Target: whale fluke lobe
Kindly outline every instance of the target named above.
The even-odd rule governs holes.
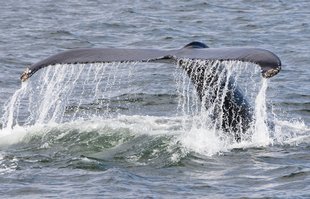
[[[39,70],[45,67],[58,64],[95,63],[124,62],[160,62],[177,63],[177,61],[181,59],[204,60],[208,60],[215,61],[213,60],[227,61],[232,60],[255,63],[261,67],[262,75],[263,77],[268,78],[277,74],[281,69],[281,61],[275,54],[267,50],[256,48],[208,48],[208,46],[200,42],[191,42],[180,49],[174,50],[137,49],[127,49],[105,48],[89,48],[69,50],[51,56],[28,67],[21,76],[21,80],[25,81]]]

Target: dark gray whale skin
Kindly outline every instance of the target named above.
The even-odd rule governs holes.
[[[220,110],[224,110],[222,117],[223,123],[218,127],[225,131],[232,132],[236,140],[240,142],[241,136],[239,136],[248,129],[252,121],[252,110],[249,104],[239,88],[234,83],[233,77],[230,78],[226,86],[226,82],[222,82],[220,87],[214,88],[213,96],[206,96],[203,85],[206,80],[212,87],[212,81],[217,80],[216,73],[212,76],[205,77],[204,67],[196,68],[192,67],[182,63],[182,59],[197,60],[204,60],[213,61],[218,60],[222,61],[235,60],[254,63],[260,66],[263,77],[268,78],[277,74],[281,69],[281,61],[275,54],[267,50],[256,48],[208,48],[208,46],[200,42],[191,42],[182,48],[177,50],[136,49],[93,48],[89,48],[70,50],[51,56],[28,67],[22,75],[20,80],[25,81],[39,70],[47,66],[59,64],[98,63],[121,62],[155,62],[178,63],[187,73],[191,79],[197,90],[198,95],[201,100],[205,99],[203,104],[207,107],[214,102],[215,96],[222,93],[225,86],[228,87],[228,92],[226,93],[222,107],[219,106],[215,109],[213,117],[218,117]]]
[[[70,50],[65,51],[55,55],[51,56],[28,67],[21,77],[22,82],[26,80],[36,72],[42,68],[52,65],[59,64],[92,63],[125,62],[166,62],[175,63],[180,59],[185,59],[216,60],[236,60],[254,63],[261,67],[262,75],[267,78],[276,75],[281,69],[281,61],[275,54],[267,50],[256,48],[207,48],[205,44],[198,42],[193,42],[180,49],[174,50],[139,49],[127,49],[105,48],[89,48]],[[204,44],[202,45],[197,45],[197,43]]]

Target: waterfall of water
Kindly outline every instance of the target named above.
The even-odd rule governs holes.
[[[2,119],[3,128],[11,128],[16,125],[28,125],[54,123],[61,123],[83,118],[91,117],[95,115],[99,115],[99,108],[103,105],[108,112],[109,104],[105,99],[109,99],[117,94],[120,83],[116,80],[127,79],[132,75],[131,71],[135,63],[126,64],[126,70],[119,70],[118,67],[121,63],[112,63],[110,64],[90,64],[86,66],[85,64],[71,65],[57,65],[43,69],[42,71],[27,82],[23,83],[21,88],[15,92],[4,108],[5,113]],[[100,114],[105,114],[101,112]]]
[[[270,137],[267,124],[266,96],[266,92],[268,85],[268,81],[260,77],[258,67],[253,64],[249,64],[233,61],[225,61],[181,60],[178,65],[184,70],[182,78],[177,78],[178,92],[180,96],[179,107],[187,121],[190,114],[192,122],[187,122],[188,126],[184,125],[185,130],[181,141],[184,145],[197,150],[205,154],[212,154],[216,151],[227,149],[235,142],[250,142],[259,145],[267,145],[271,143]],[[231,112],[227,106],[227,99],[232,96],[240,99],[241,92],[245,98],[246,102],[238,103],[241,104],[248,103],[251,107],[247,115],[239,109],[235,109]],[[198,92],[188,92],[190,83],[194,83]],[[234,127],[226,128],[225,123],[227,124],[228,117],[232,117],[230,124],[234,124]],[[242,114],[248,120],[248,124],[239,118],[238,114]],[[189,107],[189,99],[194,99]],[[262,84],[258,84],[259,78],[261,78]],[[186,74],[191,78],[184,78]],[[243,132],[236,135],[236,131]],[[232,95],[232,93],[237,93],[237,95]],[[239,136],[238,140],[234,139]]]
[[[131,78],[132,72],[136,63],[111,63],[109,64],[99,64],[57,65],[45,68],[27,82],[22,84],[21,88],[15,92],[5,107],[5,113],[2,119],[3,128],[12,128],[17,125],[30,125],[68,122],[80,119],[88,119],[95,116],[100,117],[109,115],[112,107],[110,102],[111,98],[119,95],[119,90],[130,87],[126,81]],[[263,80],[261,85],[256,84],[257,79],[253,78],[260,70],[255,70],[256,66],[234,61],[204,61],[180,60],[178,66],[184,68],[175,73],[177,84],[177,92],[179,96],[178,109],[183,119],[184,135],[188,143],[192,137],[201,142],[201,147],[211,144],[223,148],[235,141],[234,137],[236,134],[232,128],[227,130],[231,133],[221,127],[226,123],[228,110],[224,108],[226,98],[239,84],[246,87],[242,90],[249,99],[249,103],[253,106],[253,121],[247,131],[241,136],[241,140],[249,140],[247,132],[251,133],[252,142],[266,144],[270,142],[267,124],[266,97],[267,81]],[[237,131],[243,131],[243,124],[241,120],[235,120]],[[203,90],[203,94],[198,91]]]

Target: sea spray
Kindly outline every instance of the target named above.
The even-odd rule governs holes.
[[[27,89],[27,83],[23,83],[20,89],[17,90],[10,99],[6,106],[4,108],[4,114],[1,120],[2,124],[4,129],[8,129],[13,128],[14,125],[18,123],[14,117],[20,110],[18,109],[16,109],[16,107],[20,108],[20,99]]]
[[[179,65],[186,70],[190,68],[191,72],[188,79],[184,78],[177,78],[178,92],[181,96],[179,103],[184,116],[188,115],[192,115],[190,126],[184,126],[184,133],[178,140],[186,147],[196,152],[208,155],[212,155],[230,149],[238,144],[235,138],[236,134],[235,129],[231,129],[227,130],[222,128],[223,123],[226,122],[223,117],[226,110],[224,108],[225,98],[232,89],[242,86],[242,92],[246,94],[247,99],[253,108],[253,120],[246,132],[240,134],[240,142],[256,143],[256,145],[269,144],[269,135],[267,123],[266,100],[267,81],[258,75],[259,70],[255,70],[255,65],[232,61],[220,61],[182,60]],[[195,86],[199,90],[203,90],[201,102],[195,103],[190,107],[201,107],[199,108],[186,109],[186,103],[188,107],[188,99],[197,99],[197,93],[188,92],[189,87],[184,86],[190,82],[194,82],[202,76],[202,71],[205,79],[202,85]],[[238,131],[242,132],[244,124],[241,122],[237,125]],[[256,84],[259,78],[263,79],[262,85]],[[199,67],[204,67],[205,70],[200,70]],[[255,73],[258,77],[253,77]],[[232,85],[230,82],[233,80]]]
[[[259,91],[255,100],[255,115],[254,130],[252,138],[252,142],[262,146],[265,146],[271,143],[272,139],[271,141],[268,128],[268,121],[266,103],[266,93],[268,85],[268,79],[262,78],[262,83],[260,91]]]
[[[130,81],[134,72],[136,63],[112,63],[110,64],[96,64],[58,65],[43,69],[29,80],[27,84],[23,84],[23,87],[14,94],[6,107],[4,119],[4,126],[10,128],[15,125],[29,126],[46,124],[48,125],[90,120],[94,118],[100,118],[104,120],[113,116],[113,106],[112,101],[115,97],[119,98],[122,93],[131,91]],[[267,118],[265,103],[267,82],[261,86],[256,84],[259,70],[256,65],[233,61],[218,61],[182,60],[183,65],[179,64],[176,70],[175,75],[177,86],[178,101],[177,106],[178,112],[177,117],[181,117],[176,121],[181,121],[182,132],[175,138],[185,147],[196,152],[208,155],[212,155],[230,149],[232,145],[236,143],[233,132],[228,133],[219,127],[224,123],[222,116],[225,110],[220,109],[222,108],[225,96],[230,91],[227,82],[232,78],[236,80],[235,84],[241,85],[245,94],[249,97],[249,101],[255,108],[254,120],[256,124],[249,129],[254,133],[250,137],[253,143],[259,143],[269,136],[268,131],[261,126],[262,120],[264,125]],[[207,67],[203,74],[212,81],[204,81],[202,86],[207,94],[200,100],[191,78],[197,73],[201,73],[198,67]],[[180,67],[193,67],[194,74],[189,75],[185,70],[181,70]],[[209,75],[215,72],[217,79]],[[249,140],[248,136],[244,136],[241,140]],[[214,96],[212,103],[209,102],[210,96]],[[23,113],[19,112],[21,107],[24,107]],[[225,86],[222,89],[223,81]],[[219,113],[214,116],[214,112]],[[221,92],[215,92],[221,89]],[[205,89],[209,87],[213,89]],[[264,133],[262,137],[260,133]],[[210,106],[203,106],[207,104]]]
[[[26,82],[23,83],[21,88],[16,91],[5,106],[2,120],[3,128],[12,128],[16,125],[21,125],[25,126],[37,124],[60,123],[72,121],[79,119],[85,119],[104,114],[105,111],[99,112],[102,106],[108,112],[109,106],[109,102],[101,99],[105,99],[109,100],[112,97],[117,96],[120,86],[118,80],[123,78],[125,83],[131,78],[133,67],[136,63],[126,63],[126,68],[118,69],[119,63],[102,64],[98,64],[56,65],[51,67],[47,67],[43,69]],[[106,104],[101,104],[103,100]]]
[[[295,119],[289,120],[290,121],[280,119],[280,118],[275,117],[274,120],[274,124],[273,141],[277,143],[284,144],[292,145],[294,146],[298,145],[302,143],[310,143],[310,127],[306,125],[304,121]]]

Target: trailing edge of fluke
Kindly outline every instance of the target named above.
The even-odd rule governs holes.
[[[225,48],[208,48],[208,46],[200,42],[191,42],[182,48],[175,50],[138,49],[127,49],[105,48],[88,48],[69,50],[53,55],[26,68],[24,72],[21,76],[21,80],[25,81],[40,69],[51,65],[62,64],[75,64],[98,63],[121,62],[162,62],[175,63],[181,59],[204,60],[208,60],[212,61],[216,60],[225,61],[233,60],[253,63],[258,65],[261,67],[262,77],[269,78],[277,74],[281,69],[281,61],[275,54],[267,50],[258,48],[239,47]]]

